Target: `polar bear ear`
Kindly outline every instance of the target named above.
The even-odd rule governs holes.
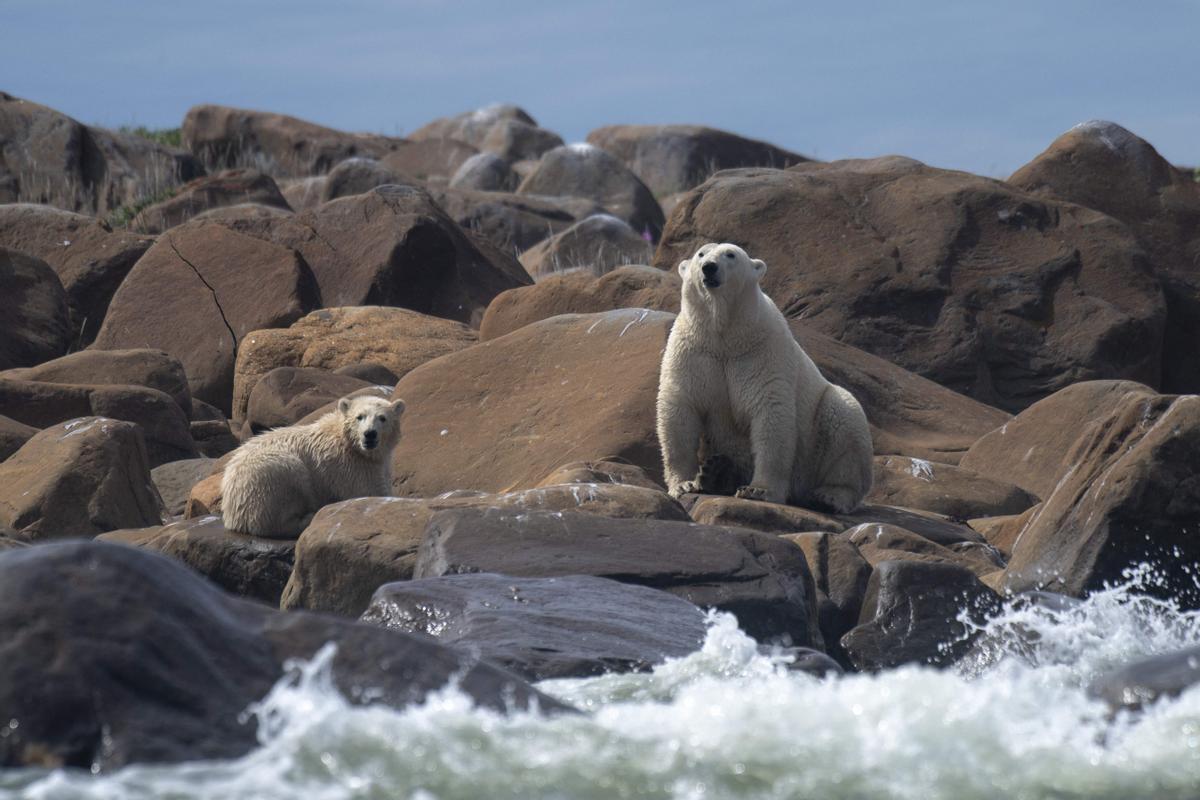
[[[764,261],[755,258],[752,262],[757,279],[760,281],[767,271],[767,266]]]
[[[342,414],[345,415],[349,413],[351,402],[350,398],[344,397],[339,400],[337,406],[338,411]]]
[[[398,398],[391,403],[392,410],[398,415],[402,414],[405,410],[406,406],[405,402],[401,399]]]
[[[681,277],[686,278],[688,267],[690,263],[690,259],[685,259],[680,262],[677,268],[678,273]]]

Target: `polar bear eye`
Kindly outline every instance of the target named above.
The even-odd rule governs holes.
[[[387,419],[386,416],[380,416],[377,420],[381,423],[386,423]]]
[[[734,254],[731,252],[727,252],[723,255],[727,258],[733,258]]]
[[[360,414],[360,415],[357,416],[357,421],[362,421],[365,419],[365,415]]]

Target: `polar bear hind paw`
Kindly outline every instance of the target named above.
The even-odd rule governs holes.
[[[734,494],[737,498],[757,501],[772,502],[769,496],[770,493],[768,489],[751,485],[739,487]]]
[[[680,483],[671,488],[668,493],[671,497],[677,499],[686,494],[701,493],[699,481],[695,480],[691,480]]]

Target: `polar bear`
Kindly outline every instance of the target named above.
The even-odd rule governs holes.
[[[668,491],[676,497],[689,492],[730,493],[736,488],[737,497],[780,503],[815,504],[845,513],[856,509],[870,489],[873,475],[872,442],[867,419],[859,403],[848,391],[827,381],[793,337],[781,312],[759,286],[767,267],[734,244],[707,244],[677,267],[683,280],[681,311],[672,328],[661,365],[657,410],[657,427]],[[725,487],[720,486],[714,472],[725,472]]]
[[[391,454],[400,437],[400,417],[405,407],[403,400],[387,401],[376,396],[341,397],[335,409],[312,423],[275,429],[250,439],[235,451],[224,472],[221,485],[224,528],[271,538],[296,538],[323,505],[360,496],[385,496],[391,493]]]

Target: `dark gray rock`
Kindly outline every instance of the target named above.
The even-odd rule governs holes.
[[[212,473],[215,458],[195,458],[171,462],[155,467],[151,471],[151,479],[163,500],[167,515],[178,516],[182,514],[192,487],[201,480]]]
[[[1089,686],[1089,694],[1104,700],[1114,709],[1139,709],[1163,697],[1174,697],[1200,682],[1200,645],[1182,650],[1136,661],[1099,677]]]
[[[479,153],[466,160],[450,178],[449,184],[451,188],[487,191],[508,192],[514,190],[519,182],[519,178],[505,159],[493,153]]]

